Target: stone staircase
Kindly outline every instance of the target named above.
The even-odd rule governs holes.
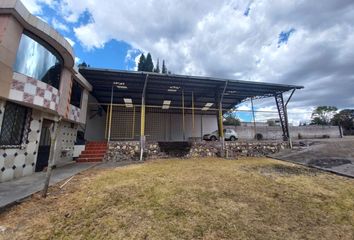
[[[107,146],[108,146],[107,142],[89,142],[85,144],[85,149],[80,155],[76,161],[79,162],[102,162],[105,155],[107,151]]]

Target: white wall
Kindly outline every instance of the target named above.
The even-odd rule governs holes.
[[[292,139],[298,139],[300,134],[300,138],[321,138],[325,135],[327,135],[331,138],[336,138],[340,137],[339,127],[335,126],[292,126],[288,128]],[[229,126],[224,127],[227,128],[234,128],[238,134],[239,139],[249,140],[254,139],[255,133],[259,133],[263,135],[263,139],[273,140],[282,139],[282,130],[280,126],[257,126],[255,131],[253,127],[247,126],[239,126],[235,127]]]
[[[85,139],[89,141],[100,141],[105,140],[105,132],[106,116],[106,112],[102,110],[102,116],[96,115],[92,118],[90,117],[95,114],[94,110],[97,110],[98,106],[99,105],[95,105],[98,103],[96,99],[90,94],[88,100],[87,115],[86,120],[85,135]],[[91,104],[89,103],[93,103],[93,105]]]

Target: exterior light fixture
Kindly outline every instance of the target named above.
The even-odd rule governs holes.
[[[125,105],[128,109],[129,108],[133,107],[132,100],[131,98],[125,98],[123,99],[125,103]]]
[[[210,110],[208,109],[214,104],[212,103],[206,103],[204,107],[203,106],[202,111]]]
[[[170,86],[167,91],[170,92],[176,92],[181,88],[178,86]]]
[[[127,87],[124,82],[114,82],[113,85],[114,85],[119,89],[127,89]]]
[[[171,102],[171,100],[164,100],[163,103],[162,109],[169,109]]]
[[[230,90],[225,93],[227,95],[235,94],[238,92],[235,90]]]

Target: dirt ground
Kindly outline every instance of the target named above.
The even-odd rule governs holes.
[[[38,194],[23,202],[0,213],[0,239],[332,239],[354,239],[354,180],[322,172],[318,170],[266,158],[245,158],[237,160],[208,159],[188,159],[156,160],[141,164],[111,169],[107,168],[92,169],[77,175],[64,186],[62,182],[50,188],[49,195],[46,199],[40,198]]]
[[[333,172],[352,177],[354,177],[354,137],[347,137],[342,139],[324,139],[304,140],[294,141],[294,150],[283,151],[279,153],[272,155],[272,157],[306,165]]]

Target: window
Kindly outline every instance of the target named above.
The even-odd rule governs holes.
[[[70,104],[79,108],[80,108],[81,102],[82,93],[83,89],[80,84],[73,80],[72,89],[71,93]]]
[[[19,48],[17,52],[16,61],[14,67],[14,71],[21,73],[28,76],[46,83],[58,89],[59,87],[61,72],[62,71],[63,61],[59,54],[48,44],[39,38],[32,34],[28,32],[24,32],[21,38]]]
[[[20,105],[9,102],[6,102],[5,110],[1,129],[0,138],[0,145],[10,146],[17,145],[21,145],[25,136],[25,132],[26,126],[29,122],[30,109]]]

